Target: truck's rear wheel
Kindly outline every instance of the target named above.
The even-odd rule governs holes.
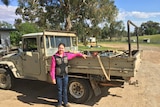
[[[90,97],[91,92],[92,90],[88,81],[83,79],[79,79],[73,78],[75,79],[70,79],[69,82],[68,93],[69,93],[68,97],[69,95],[69,100],[73,102],[79,103],[83,103],[87,101]]]
[[[10,89],[12,85],[11,83],[12,83],[11,79],[12,80],[11,74],[10,76],[9,72],[6,71],[8,70],[1,68],[0,69],[0,88],[5,89]]]

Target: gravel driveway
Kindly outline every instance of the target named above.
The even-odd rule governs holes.
[[[103,94],[97,97],[93,98],[88,102],[84,104],[77,104],[71,103],[71,107],[125,107],[160,107],[160,47],[146,46],[141,46],[140,49],[143,49],[143,54],[142,63],[138,72],[136,76],[133,80],[133,81],[137,79],[139,84],[137,86],[133,85],[130,85],[126,83],[123,88],[104,88],[103,90]],[[53,106],[54,107],[56,103],[56,95],[55,86],[50,84],[41,82],[26,80],[17,80],[16,85],[17,83],[17,86],[11,90],[1,90],[0,88],[0,107],[49,107]]]

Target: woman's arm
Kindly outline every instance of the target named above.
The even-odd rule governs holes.
[[[67,52],[65,53],[68,58],[68,60],[70,60],[76,57],[83,57],[85,60],[87,55],[80,53],[73,53]]]

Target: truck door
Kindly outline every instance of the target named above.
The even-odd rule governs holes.
[[[23,71],[25,76],[33,77],[37,75],[40,75],[40,68],[39,53],[37,47],[37,42],[36,38],[25,38],[23,41],[23,56],[22,54],[23,60],[22,62],[23,66]]]

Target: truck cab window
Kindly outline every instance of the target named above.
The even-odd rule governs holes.
[[[52,37],[51,35],[50,39],[51,43],[51,47],[54,48],[55,48],[55,37],[54,36]]]
[[[64,43],[66,47],[70,47],[71,46],[71,42],[70,37],[60,36],[56,36],[55,39],[56,43],[56,47],[58,47],[59,43]]]
[[[25,38],[24,41],[23,47],[23,51],[37,51],[37,43],[36,38]]]
[[[47,48],[51,47],[49,45],[49,38],[50,37],[46,36],[46,48]]]

